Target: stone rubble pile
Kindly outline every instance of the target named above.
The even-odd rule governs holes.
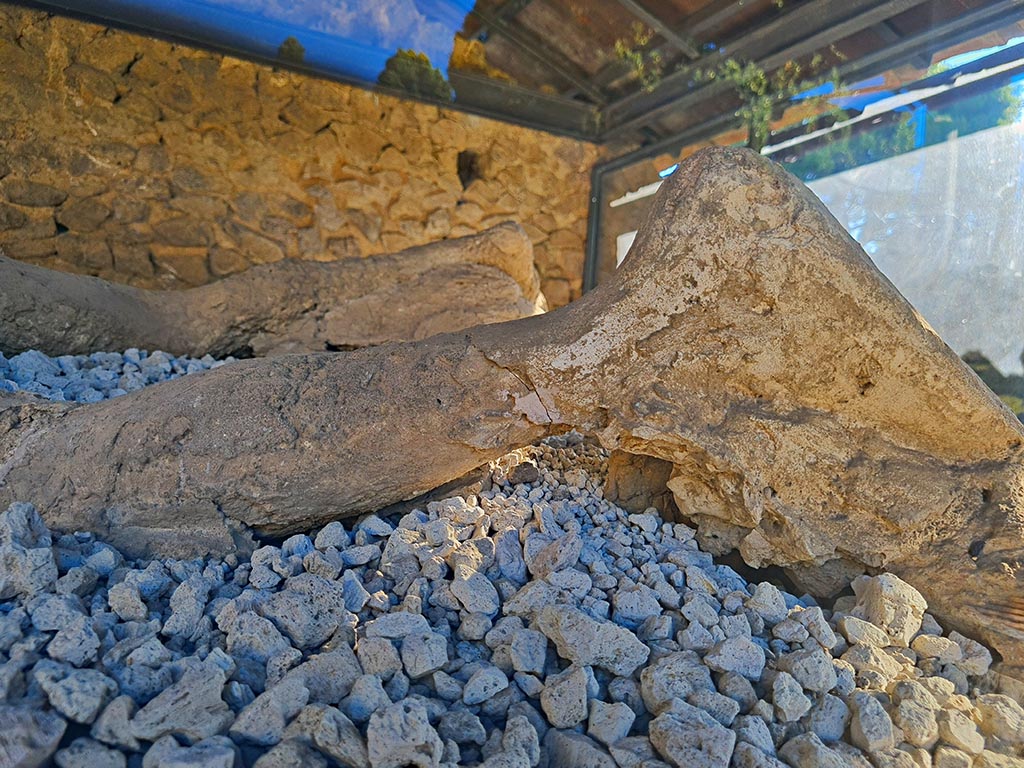
[[[8,359],[0,352],[0,393],[20,391],[41,396],[50,400],[83,403],[92,403],[126,394],[152,384],[219,367],[235,359],[230,357],[218,361],[209,355],[199,358],[177,357],[161,351],[149,353],[145,350],[129,349],[123,353],[111,352],[99,352],[88,355],[67,355],[51,357],[37,350],[29,350]]]
[[[627,514],[602,497],[606,453],[570,433],[494,463],[491,487],[476,497],[446,499],[391,520],[368,514],[350,526],[339,523],[256,550],[249,559],[131,562],[87,533],[51,534],[31,505],[15,503],[0,520],[0,766],[37,766],[52,756],[60,768],[310,767],[393,768],[420,766],[647,768],[842,768],[1005,768],[1024,765],[1024,709],[1012,697],[990,691],[989,651],[955,632],[944,633],[915,589],[889,574],[859,578],[830,611],[768,583],[752,584],[699,549],[692,528],[664,521],[653,513]]]

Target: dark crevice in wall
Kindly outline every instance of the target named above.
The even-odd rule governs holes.
[[[467,190],[472,182],[482,177],[481,176],[479,165],[479,159],[477,153],[466,149],[458,154],[457,163],[457,171],[463,190]]]

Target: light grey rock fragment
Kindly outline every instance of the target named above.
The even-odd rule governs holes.
[[[720,693],[733,699],[739,706],[741,712],[746,713],[757,703],[758,697],[751,681],[736,673],[727,672],[719,675],[717,681],[717,687]]]
[[[374,675],[364,675],[356,680],[352,686],[351,691],[341,704],[342,711],[354,722],[358,724],[366,723],[375,712],[380,711],[390,706],[392,702],[383,688],[380,678]]]
[[[89,738],[78,737],[69,746],[57,752],[53,760],[59,768],[125,768],[127,762],[124,754],[119,751],[111,749]]]
[[[0,545],[11,544],[17,544],[26,548],[39,548],[52,546],[52,537],[45,523],[33,505],[25,502],[14,502],[0,515]]]
[[[979,732],[976,724],[962,711],[950,709],[941,710],[938,718],[939,730],[939,737],[945,743],[972,755],[978,755],[985,749],[985,741],[983,735]]]
[[[828,747],[814,733],[807,733],[795,737],[786,742],[779,750],[779,756],[794,768],[850,768],[851,764],[842,754]]]
[[[59,630],[47,646],[47,653],[51,658],[80,667],[95,661],[100,645],[100,641],[93,628],[92,618],[79,614],[73,618]]]
[[[51,548],[47,546],[26,548],[16,541],[0,542],[0,601],[19,596],[28,598],[51,589],[58,577],[58,572]]]
[[[548,605],[539,610],[536,621],[537,628],[554,643],[560,657],[581,666],[597,666],[619,676],[628,676],[647,661],[651,651],[629,630],[606,621],[599,621],[572,607]]]
[[[0,729],[0,765],[21,768],[36,768],[45,764],[55,751],[67,727],[66,721],[56,713],[4,704],[0,704],[0,721],[3,725]]]
[[[369,600],[370,595],[354,571],[350,570],[346,570],[342,576],[342,583],[344,598],[344,604],[346,609],[354,613],[360,612]]]
[[[34,677],[48,697],[51,704],[58,712],[73,721],[82,724],[91,724],[105,705],[118,691],[117,683],[113,680],[95,669],[79,669],[69,670],[51,662],[40,662],[33,671]]]
[[[397,612],[383,615],[365,624],[365,637],[381,637],[391,639],[399,639],[413,633],[423,633],[431,631],[429,624],[423,615],[405,612]]]
[[[340,550],[347,548],[350,542],[350,536],[341,523],[337,521],[333,521],[322,528],[317,534],[314,540],[314,546],[320,550],[324,550],[330,547]]]
[[[318,600],[289,587],[272,595],[270,599],[258,607],[258,612],[273,623],[283,635],[290,639],[292,645],[301,650],[308,650],[318,648],[330,638],[338,627],[345,609],[342,589],[336,589],[337,594],[329,606],[318,605]]]
[[[583,667],[573,665],[561,673],[550,676],[545,680],[545,686],[540,696],[541,707],[548,721],[554,728],[561,729],[572,728],[586,719],[588,713],[587,704],[587,670]]]
[[[372,768],[405,768],[412,765],[421,768],[438,768],[443,750],[443,742],[429,722],[427,711],[423,704],[415,700],[405,700],[391,705],[382,711],[374,714],[370,719],[367,731],[368,753],[369,762]]]
[[[667,761],[678,768],[728,768],[735,744],[737,734],[723,726],[702,710],[676,699],[650,723],[649,730],[651,741],[661,756]]]
[[[795,651],[781,656],[777,662],[777,667],[791,675],[805,690],[820,693],[825,693],[833,689],[838,681],[832,657],[822,649],[816,648]]]
[[[810,635],[823,647],[830,650],[835,647],[838,640],[833,629],[825,618],[822,609],[817,606],[812,606],[803,610],[794,612],[795,617],[802,625],[806,627]]]
[[[853,587],[857,597],[856,612],[869,622],[880,627],[886,631],[894,645],[907,648],[921,627],[924,613],[927,609],[927,603],[917,590],[894,575],[886,573],[873,577],[860,577],[853,582]]]
[[[762,582],[756,586],[753,595],[746,602],[746,607],[753,611],[762,618],[767,626],[771,626],[782,621],[787,617],[789,612],[782,594],[775,586],[767,582]]]
[[[643,736],[627,737],[610,746],[609,750],[619,768],[641,768],[658,760],[658,756],[648,737]]]
[[[938,732],[937,712],[939,708],[931,694],[922,686],[912,681],[904,681],[897,684],[894,691],[894,705],[891,709],[892,722],[903,731],[903,740],[912,745],[931,749],[937,740]]]
[[[627,736],[636,718],[635,714],[629,706],[622,702],[610,703],[595,699],[590,701],[587,734],[606,746],[610,746]]]
[[[115,698],[109,703],[93,724],[91,731],[91,735],[94,739],[110,746],[136,752],[140,747],[139,741],[131,733],[130,721],[137,709],[135,702],[130,696],[124,695]]]
[[[448,661],[447,642],[443,636],[434,632],[408,634],[402,641],[401,656],[407,675],[414,680],[429,675],[445,666]]]
[[[838,741],[842,738],[850,719],[850,713],[849,708],[843,700],[831,694],[825,694],[809,713],[807,723],[810,730],[826,743]]]
[[[487,666],[473,673],[463,689],[462,699],[465,704],[470,705],[480,704],[508,687],[509,683],[507,676],[499,669],[493,666]]]
[[[992,656],[988,649],[980,643],[955,631],[951,631],[948,638],[961,647],[962,657],[955,665],[967,675],[981,676],[987,673],[992,663]]]
[[[857,691],[847,700],[851,710],[850,733],[850,741],[857,747],[871,753],[893,748],[895,744],[895,736],[891,719],[882,704],[872,695],[863,691]]]
[[[18,606],[0,617],[0,652],[7,653],[14,644],[22,640],[25,629],[29,624],[27,612],[24,607]]]
[[[353,567],[365,565],[380,558],[382,551],[380,546],[375,544],[348,547],[340,551],[341,557],[346,566]]]
[[[254,768],[323,768],[328,768],[328,761],[314,749],[299,741],[287,741],[278,744],[262,755],[252,764]]]
[[[765,665],[765,654],[762,648],[747,637],[734,637],[723,641],[710,650],[704,658],[704,663],[713,670],[720,672],[733,672],[753,681],[759,680]]]
[[[389,680],[394,673],[403,669],[403,664],[398,651],[390,640],[378,637],[372,638],[368,637],[360,639],[356,647],[356,654],[363,671],[367,674],[378,675],[383,680]]]
[[[793,722],[800,719],[811,707],[811,702],[804,694],[800,685],[792,676],[785,672],[779,672],[772,684],[772,701],[776,717],[782,722]]]
[[[509,653],[513,668],[518,672],[536,675],[543,675],[547,652],[548,640],[543,633],[528,629],[523,629],[515,632],[512,636],[509,646]]]
[[[885,648],[891,644],[891,639],[885,630],[869,622],[857,617],[848,615],[840,618],[837,623],[841,633],[851,645],[856,644],[868,645],[879,648]]]
[[[171,612],[160,633],[167,636],[178,636],[187,640],[194,640],[202,630],[201,622],[211,585],[203,576],[194,575],[178,585],[170,597],[169,604]]]
[[[544,581],[533,580],[524,585],[511,598],[504,601],[503,612],[507,617],[520,617],[526,620],[533,620],[546,607],[563,601],[560,591]]]
[[[135,738],[153,742],[167,734],[175,734],[192,743],[224,732],[236,717],[222,698],[226,675],[222,669],[212,664],[195,664],[187,669],[176,683],[163,691],[138,711],[131,722],[131,732]]]
[[[615,760],[598,743],[586,736],[570,731],[565,731],[552,728],[545,734],[544,745],[548,755],[549,765],[554,766],[579,766],[583,768],[617,768]]]
[[[154,742],[144,754],[142,762],[142,768],[159,768],[161,761],[167,756],[177,751],[181,746],[174,736],[170,735],[165,735]]]
[[[1024,708],[1013,699],[1008,696],[1000,694],[984,694],[979,696],[975,703],[981,717],[980,729],[985,736],[994,737],[1013,745],[1024,744]]]
[[[522,584],[526,583],[528,576],[522,548],[517,530],[513,528],[506,528],[495,536],[495,553],[500,572],[502,576],[517,584]]]
[[[922,634],[914,638],[911,643],[911,648],[922,658],[934,658],[944,663],[957,662],[961,660],[963,652],[960,646],[951,639],[937,635]]]
[[[305,743],[345,768],[368,768],[369,762],[366,741],[355,725],[339,709],[319,704],[310,704],[303,708],[296,718],[285,728],[284,741],[296,740]]]
[[[452,740],[459,744],[473,744],[481,746],[487,741],[487,733],[479,717],[467,709],[453,709],[442,715],[438,726],[438,733],[443,740]]]
[[[621,625],[633,628],[638,627],[644,620],[661,614],[663,610],[659,601],[657,592],[642,583],[631,588],[618,590],[612,595],[613,621]]]
[[[467,565],[458,565],[455,569],[454,579],[451,584],[451,592],[467,611],[481,613],[493,617],[497,614],[501,606],[501,600],[493,584],[483,572],[471,570]]]
[[[298,677],[282,681],[259,696],[239,714],[229,730],[231,738],[236,741],[264,746],[274,745],[281,741],[286,725],[309,702],[309,692]]]
[[[192,746],[169,748],[159,761],[159,768],[234,768],[239,761],[238,750],[232,741],[227,736],[213,736],[198,742]]]
[[[85,615],[85,611],[81,599],[76,596],[68,595],[45,594],[39,596],[28,603],[28,608],[33,627],[41,631],[58,631],[66,626],[72,621]]]
[[[936,749],[933,758],[933,764],[934,768],[971,768],[973,761],[972,756],[962,751],[947,745],[939,745]]]
[[[502,749],[507,752],[521,752],[527,759],[527,764],[532,767],[537,766],[541,758],[540,745],[537,730],[524,715],[514,715],[509,717],[502,738]]]
[[[732,725],[740,710],[740,705],[732,699],[715,691],[704,689],[698,689],[687,695],[684,701],[703,710],[724,726],[728,727]]]
[[[335,705],[348,695],[357,679],[361,676],[363,671],[355,654],[347,644],[341,643],[332,650],[311,656],[308,660],[288,671],[281,682],[297,680],[308,690],[310,703]]]
[[[141,595],[138,587],[126,580],[112,586],[108,593],[108,604],[111,610],[124,621],[145,621],[148,617],[149,610]]]
[[[731,768],[786,768],[786,764],[746,743],[737,743],[730,764]]]
[[[569,533],[559,536],[545,546],[526,562],[530,571],[535,578],[542,579],[555,572],[572,567],[579,559],[583,546],[583,539],[577,533]]]
[[[709,668],[703,664],[699,656],[690,650],[667,654],[641,672],[640,685],[643,702],[649,712],[658,714],[676,699],[683,700],[693,691],[702,689],[715,691]]]
[[[250,611],[245,611],[239,615],[227,633],[226,646],[228,653],[237,659],[251,661],[263,669],[269,659],[280,652],[288,650],[291,646],[272,622]]]
[[[736,720],[732,729],[736,733],[738,742],[748,744],[767,755],[774,756],[776,751],[772,735],[764,719],[754,715],[741,715]]]

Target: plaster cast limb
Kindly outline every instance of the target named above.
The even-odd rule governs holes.
[[[289,260],[258,266],[208,285],[183,291],[148,291],[105,282],[96,278],[57,272],[0,257],[0,352],[11,354],[35,348],[53,355],[116,351],[134,347],[180,354],[225,356],[229,354],[262,355],[358,348],[394,340],[412,340],[481,323],[497,322],[534,314],[544,308],[529,238],[518,225],[508,223],[475,235],[413,248],[391,255],[326,262]]]
[[[64,412],[21,405],[6,409],[9,429],[0,440],[0,501],[33,500],[53,527],[93,529],[129,551],[178,548],[191,543],[180,531],[195,531],[206,549],[228,548],[233,531],[284,534],[416,496],[516,447],[572,426],[595,434],[605,446],[670,461],[674,468],[669,483],[681,513],[696,521],[703,539],[738,549],[751,565],[807,566],[837,561],[894,572],[922,591],[938,618],[992,644],[1012,671],[1024,671],[1024,634],[983,614],[981,608],[1020,591],[1024,525],[1023,430],[1012,415],[928,328],[812,194],[784,171],[752,152],[714,148],[690,157],[664,186],[626,261],[610,282],[554,313],[409,343],[388,344],[343,355],[292,356],[248,361],[149,388],[116,400]]]

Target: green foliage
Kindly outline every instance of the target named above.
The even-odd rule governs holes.
[[[823,58],[816,55],[807,66],[791,61],[769,74],[755,62],[742,62],[729,58],[716,68],[699,70],[694,75],[698,82],[724,82],[738,95],[743,104],[735,113],[743,120],[748,132],[747,146],[759,152],[766,145],[770,132],[770,125],[775,113],[785,102],[817,85],[830,81],[838,84],[838,75],[833,71],[823,76],[821,72]],[[827,102],[826,97],[810,97],[805,103]]]
[[[855,133],[847,126],[832,133],[823,144],[801,156],[794,162],[784,164],[789,171],[802,180],[809,181],[820,178],[851,168],[871,163],[912,150],[915,142],[915,131],[909,112],[896,121],[886,124],[873,126],[867,130]]]
[[[663,74],[663,61],[661,55],[658,51],[645,51],[654,36],[654,31],[637,22],[633,26],[631,38],[617,39],[614,46],[616,57],[631,69],[640,83],[643,90],[647,92],[653,91],[660,82]]]
[[[1013,85],[979,93],[946,105],[930,109],[923,113],[925,122],[921,136],[910,112],[887,124],[873,125],[855,133],[849,126],[832,133],[827,142],[816,147],[785,167],[799,178],[808,181],[895,156],[918,148],[918,138],[921,138],[920,146],[927,146],[945,141],[952,135],[963,136],[999,125],[1007,125],[1016,122],[1021,112],[1022,102]]]
[[[289,36],[283,41],[278,50],[277,56],[282,61],[295,64],[300,64],[304,61],[305,50],[299,41],[293,36]]]
[[[984,355],[976,351],[969,351],[962,356],[963,360],[1002,401],[1017,415],[1020,420],[1024,421],[1024,377],[1017,375],[1003,375]],[[1024,360],[1024,352],[1021,359]]]
[[[400,49],[387,60],[385,67],[377,79],[381,86],[403,91],[417,97],[450,102],[452,96],[451,87],[440,71],[432,66],[427,54],[406,49]]]
[[[1005,395],[1000,395],[1000,399],[1017,415],[1019,420],[1024,421],[1024,399],[1015,396]]]

